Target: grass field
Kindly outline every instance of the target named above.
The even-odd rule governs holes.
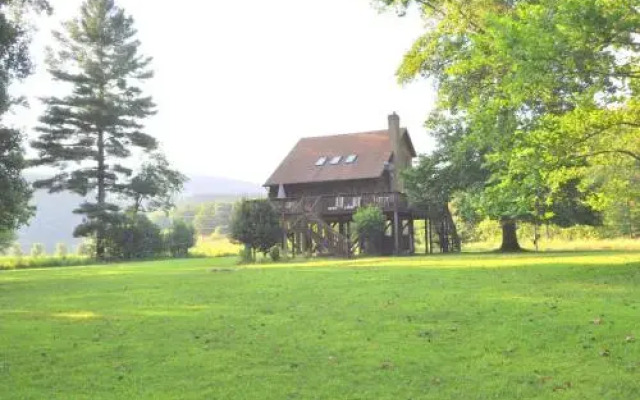
[[[527,254],[506,256],[482,254],[346,261],[324,260],[295,264],[238,267],[233,258],[211,259],[0,272],[0,399],[519,399],[640,399],[640,252],[595,252]]]
[[[539,247],[539,251],[591,251],[595,250],[612,251],[640,251],[640,239],[626,238],[602,239],[597,239],[593,238],[568,240],[564,239],[550,240],[543,239],[540,240]],[[498,249],[501,244],[499,240],[487,242],[464,243],[463,246],[464,251],[479,251],[483,252]],[[534,244],[530,241],[520,239],[520,245],[531,251],[534,251]]]

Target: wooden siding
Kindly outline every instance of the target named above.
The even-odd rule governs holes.
[[[287,198],[297,198],[313,196],[332,195],[351,195],[373,193],[384,193],[390,191],[389,180],[388,174],[384,173],[382,177],[375,179],[324,182],[299,184],[284,185],[285,192]],[[276,198],[278,193],[278,186],[271,186],[269,192],[269,198]]]

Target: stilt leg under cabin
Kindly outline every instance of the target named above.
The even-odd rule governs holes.
[[[340,213],[333,204],[337,203],[334,196],[322,196],[294,200],[288,200],[290,204],[273,203],[283,215],[284,241],[284,249],[289,248],[293,256],[302,254],[347,257],[355,256],[356,250],[363,251],[362,244],[358,238],[353,237],[352,220],[357,208],[342,209]],[[386,218],[386,227],[382,242],[381,250],[384,255],[407,255],[416,253],[416,236],[415,223],[416,219],[425,221],[425,250],[426,254],[453,252],[460,251],[460,244],[453,220],[447,206],[438,207],[440,212],[427,212],[414,209],[407,206],[399,207],[389,203],[389,198],[385,196],[385,201],[376,201],[372,204],[381,203],[388,206],[384,213]],[[357,204],[365,203],[360,195]],[[378,198],[374,195],[370,195],[373,200]],[[344,197],[339,203],[344,203]]]

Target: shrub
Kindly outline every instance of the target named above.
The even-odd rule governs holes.
[[[270,257],[273,262],[278,262],[281,258],[281,254],[280,247],[278,246],[274,246],[270,249],[269,254]]]
[[[145,215],[139,214],[132,215],[120,215],[109,225],[105,231],[105,250],[108,258],[129,260],[134,259],[154,258],[161,255],[163,251],[163,242],[160,228],[148,219]]]
[[[270,249],[280,241],[282,232],[280,227],[278,215],[271,205],[268,200],[242,200],[234,209],[231,225],[231,237],[235,240],[248,246],[252,249],[262,252],[265,256],[269,253]]]
[[[68,255],[68,249],[66,244],[64,243],[58,243],[56,246],[55,252],[55,256],[63,259],[67,257]]]
[[[44,256],[46,252],[45,253],[45,248],[43,244],[41,243],[34,243],[31,248],[30,253],[31,257],[38,258]]]
[[[186,257],[189,251],[195,244],[195,230],[193,226],[181,220],[174,220],[172,227],[165,236],[165,245],[169,253],[174,257]]]
[[[375,206],[368,206],[366,207],[359,208],[353,217],[355,224],[355,230],[357,235],[365,244],[364,252],[368,254],[375,254],[379,253],[381,248],[380,244],[385,228],[385,217],[381,209]]]

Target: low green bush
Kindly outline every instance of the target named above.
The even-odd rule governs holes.
[[[280,261],[281,257],[281,253],[280,248],[279,246],[274,246],[270,248],[269,255],[271,259],[273,262],[277,262]]]

